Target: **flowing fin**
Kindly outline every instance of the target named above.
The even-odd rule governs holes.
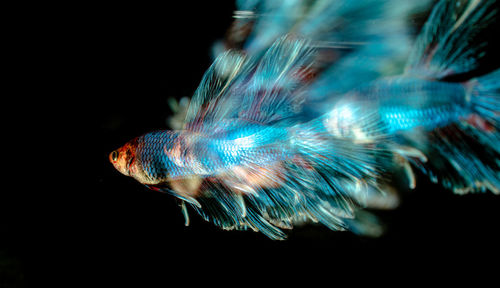
[[[186,202],[181,200],[181,205],[180,203],[181,209],[181,211],[184,217],[185,221],[184,225],[187,226],[191,225],[190,224],[190,220],[189,216],[185,203]]]
[[[446,187],[459,194],[463,194],[471,192],[481,192],[489,190],[496,194],[500,194],[500,148],[498,144],[500,140],[500,70],[496,70],[483,76],[472,79],[464,84],[468,90],[465,101],[471,111],[469,115],[454,124],[428,132],[422,131],[418,133],[414,131],[402,134],[405,144],[423,152],[427,157],[418,156],[418,154],[406,153],[398,149],[393,149],[394,152],[400,155],[430,177],[433,182],[440,182]]]
[[[374,27],[382,34],[388,35],[405,28],[405,17],[409,12],[426,6],[430,1],[373,0],[345,1],[326,0],[316,1],[290,1],[261,0],[257,1],[237,1],[236,25],[243,29],[230,30],[229,39],[239,38],[238,42],[244,42],[243,49],[252,55],[257,55],[268,48],[275,40],[286,34],[292,33],[312,40],[322,46],[339,47],[343,49],[349,49],[373,39]]]
[[[243,164],[213,177],[206,178],[200,188],[201,192],[197,199],[201,207],[191,205],[205,219],[225,229],[231,229],[260,231],[272,239],[284,239],[287,235],[280,229],[289,229],[296,223],[305,220],[319,222],[333,230],[345,230],[354,224],[346,220],[355,218],[355,212],[359,207],[370,206],[387,207],[376,201],[384,198],[384,190],[377,187],[384,171],[381,165],[391,154],[377,143],[386,137],[376,114],[354,109],[349,112],[345,111],[346,107],[340,104],[332,112],[312,121],[291,127],[283,142],[277,144],[289,156],[278,162],[270,164],[264,167],[254,159],[246,159]],[[338,123],[339,117],[343,117],[345,126],[339,127],[331,123]],[[391,200],[394,195],[387,195]]]
[[[251,62],[242,54],[235,51],[227,51],[218,57],[206,72],[199,86],[191,100],[185,119],[185,129],[196,131],[203,128],[204,125],[209,126],[221,119],[231,118],[232,114],[238,103],[229,99],[231,96],[230,90],[236,89],[237,84],[241,77],[246,77],[251,69]]]
[[[336,180],[329,180],[337,182],[337,189],[341,191],[346,184],[340,179],[347,179],[356,187],[363,183],[369,186],[377,186],[376,181],[381,175],[383,169],[382,164],[389,155],[388,150],[379,144],[388,140],[379,117],[372,108],[361,103],[350,102],[346,104],[342,103],[337,104],[333,110],[323,116],[304,124],[300,124],[292,128],[294,132],[292,148],[308,162],[317,166],[319,170],[326,170]],[[365,190],[357,188],[353,191],[365,191]]]
[[[466,101],[469,101],[472,107],[473,111],[488,123],[481,123],[478,128],[481,130],[492,132],[494,130],[498,131],[500,128],[500,69],[497,70],[480,77],[475,78],[469,81],[465,84],[470,88],[470,91],[466,97]],[[492,140],[498,141],[498,132],[496,133],[497,138]],[[490,146],[496,146],[495,143],[490,143]]]
[[[346,226],[344,220],[352,217],[354,201],[350,200],[334,191],[326,175],[321,175],[315,171],[305,171],[291,163],[287,163],[286,172],[283,177],[286,181],[280,182],[283,186],[266,188],[258,186],[253,187],[255,193],[242,194],[240,190],[214,179],[207,181],[203,195],[198,198],[202,207],[191,205],[203,218],[226,230],[245,230],[250,229],[261,232],[272,239],[279,240],[286,239],[286,234],[280,229],[291,229],[296,220],[304,218],[321,223],[334,230],[345,230]]]
[[[333,49],[330,53],[334,53],[337,59],[330,63],[326,63],[324,69],[315,82],[310,85],[307,109],[312,113],[323,113],[330,109],[332,103],[350,91],[382,77],[397,75],[403,72],[401,67],[406,60],[408,54],[411,49],[411,41],[407,17],[413,12],[426,6],[426,1],[353,1],[347,4],[340,1],[345,8],[354,8],[348,14],[350,18],[354,18],[355,23],[351,28],[351,35],[360,35],[355,41],[359,44],[344,50]],[[366,8],[358,10],[355,6]],[[343,37],[350,37],[343,34],[339,34]]]
[[[360,209],[356,211],[356,218],[347,220],[348,229],[354,233],[361,236],[375,238],[382,236],[385,231],[383,224],[379,220],[377,216],[369,212]]]
[[[287,35],[277,40],[266,52],[260,61],[253,76],[247,83],[243,92],[243,99],[238,117],[244,119],[263,124],[266,124],[290,117],[300,112],[304,94],[296,93],[298,84],[302,84],[303,76],[301,73],[308,70],[313,60],[314,51],[306,40]]]
[[[272,239],[284,239],[287,235],[282,231],[305,219],[323,224],[333,230],[356,229],[370,233],[370,228],[356,222],[356,213],[360,207],[377,205],[378,193],[384,196],[383,182],[385,165],[391,156],[388,137],[376,108],[358,99],[341,102],[335,97],[365,82],[389,73],[385,67],[391,66],[392,51],[401,56],[407,52],[406,37],[400,42],[399,33],[383,35],[375,33],[371,45],[360,45],[347,52],[332,67],[327,67],[316,81],[304,82],[301,73],[314,65],[315,50],[310,47],[322,42],[311,43],[291,36],[280,38],[271,46],[256,42],[255,51],[248,56],[234,52],[228,52],[219,57],[206,74],[194,97],[186,118],[186,128],[191,130],[212,129],[239,121],[285,129],[287,133],[278,137],[283,141],[271,141],[255,132],[251,137],[267,141],[251,141],[257,145],[283,152],[283,158],[265,167],[254,159],[245,159],[244,163],[203,179],[196,201],[188,202],[203,218],[225,229],[231,229],[260,231]],[[472,111],[482,120],[473,124],[468,119],[428,132],[404,131],[396,139],[399,147],[392,152],[404,157],[403,165],[411,186],[415,185],[415,176],[408,162],[458,193],[489,190],[500,194],[498,143],[498,115],[497,72],[463,84],[469,88],[468,102]],[[458,9],[446,1],[442,1],[431,15],[419,39],[407,68],[408,74],[425,72],[428,77],[440,79],[451,74],[469,71],[476,65],[473,60],[483,53],[483,43],[473,47],[468,51],[460,40],[460,34],[468,39],[475,36],[472,26],[485,25],[491,20],[490,1],[471,0],[468,5]],[[286,122],[288,129],[278,126],[286,120],[302,114],[303,101],[317,101],[330,112],[309,122]],[[443,21],[443,28],[432,28],[437,21]],[[280,35],[270,33],[273,42]],[[258,41],[267,40],[257,33]],[[311,21],[311,31],[316,29]],[[375,59],[372,63],[365,59]]]
[[[198,199],[201,203],[203,209],[195,205],[191,205],[205,220],[211,222],[225,230],[245,230],[250,229],[261,232],[270,238],[276,240],[283,240],[287,236],[277,227],[269,222],[257,208],[250,203],[246,203],[249,196],[243,197],[240,193],[235,193],[232,189],[216,179],[208,179],[204,184],[204,194]]]
[[[415,167],[428,175],[433,182],[440,182],[446,187],[460,194],[490,190],[494,193],[500,193],[500,147],[499,121],[500,101],[500,69],[473,79],[463,83],[467,92],[464,99],[465,107],[470,113],[455,123],[429,131],[414,130],[400,134],[400,144],[411,147],[425,154],[425,159],[395,149],[394,152],[404,158]],[[498,8],[493,0],[446,1],[442,0],[436,5],[417,40],[406,67],[406,75],[423,77],[439,80],[449,76],[470,72],[478,67],[479,61],[487,51],[487,38],[477,36],[486,31],[486,26],[492,23]]]
[[[449,188],[458,194],[463,194],[473,192],[482,192],[489,190],[496,194],[500,193],[499,186],[500,188],[500,154],[496,150],[497,148],[486,143],[482,143],[480,138],[474,136],[479,132],[464,122],[433,130],[417,137],[412,137],[408,135],[405,139],[410,146],[418,148],[425,153],[430,160],[427,162],[423,162],[419,159],[410,155],[402,155],[414,166],[429,176],[433,182],[440,182],[445,188]]]
[[[330,108],[325,102],[330,99],[362,84],[384,75],[393,75],[402,72],[398,69],[406,58],[411,46],[408,18],[410,14],[426,8],[431,1],[371,0],[347,1],[324,0],[318,1],[277,1],[261,0],[259,1],[240,1],[237,5],[239,10],[237,22],[252,24],[252,33],[244,32],[246,39],[243,49],[246,53],[260,57],[276,40],[287,34],[297,35],[310,40],[310,45],[316,48],[315,60],[312,68],[314,77],[311,88],[308,92],[308,113],[318,115],[325,112]],[[242,30],[236,30],[234,36],[241,35]]]
[[[236,51],[229,51],[218,57],[214,63],[206,73],[194,95],[187,113],[185,129],[196,131],[209,127],[213,128],[226,119],[241,119],[262,124],[266,124],[291,117],[299,113],[303,94],[295,93],[297,84],[303,80],[302,76],[303,70],[307,70],[312,60],[313,51],[307,41],[291,36],[284,36],[276,41],[261,58],[249,59]]]
[[[167,184],[163,183],[159,183],[161,184],[153,185],[144,185],[148,188],[154,191],[171,194],[172,195],[178,198],[183,201],[187,202],[190,204],[201,208],[201,204],[194,198],[190,196],[186,195],[181,195],[170,188]]]
[[[478,67],[479,59],[485,55],[487,42],[476,37],[480,31],[494,20],[497,10],[494,6],[495,0],[467,0],[461,1],[441,0],[434,8],[417,39],[405,69],[407,75],[424,76],[431,79],[441,79],[447,76],[468,72]]]

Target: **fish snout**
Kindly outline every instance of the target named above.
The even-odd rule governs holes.
[[[125,154],[127,154],[122,151],[124,149],[119,149],[112,151],[109,155],[109,160],[115,168],[116,169],[121,173],[127,176],[129,176],[129,174],[126,163]]]

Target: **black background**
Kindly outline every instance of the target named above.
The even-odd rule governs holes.
[[[234,8],[232,1],[204,4],[187,2],[174,5],[150,6],[133,4],[95,5],[68,8],[63,20],[54,22],[58,32],[52,36],[59,39],[55,54],[61,59],[59,75],[65,84],[62,92],[68,95],[63,104],[70,117],[58,120],[65,123],[62,133],[69,136],[57,151],[64,164],[59,167],[62,181],[51,182],[53,190],[35,198],[50,202],[34,216],[29,209],[11,211],[10,217],[27,221],[30,226],[7,220],[7,238],[3,239],[1,274],[6,287],[16,287],[24,282],[24,273],[36,275],[67,287],[86,286],[116,287],[128,284],[140,287],[176,285],[175,281],[223,282],[234,277],[241,283],[251,280],[264,281],[268,276],[280,280],[306,277],[313,280],[347,279],[354,282],[367,279],[373,283],[385,283],[403,271],[410,281],[430,275],[440,275],[445,269],[452,268],[459,274],[468,274],[474,267],[488,276],[488,268],[498,267],[500,198],[490,193],[460,196],[431,183],[419,174],[417,190],[403,192],[401,205],[397,210],[379,212],[387,230],[384,236],[375,239],[357,236],[347,232],[334,232],[317,225],[298,227],[291,231],[286,241],[271,241],[259,233],[220,230],[191,211],[191,226],[183,227],[184,220],[179,208],[171,196],[147,190],[140,184],[118,173],[107,160],[109,152],[131,139],[152,130],[166,128],[165,120],[171,113],[167,104],[167,97],[191,96],[211,62],[210,51],[212,43],[223,36],[231,22]],[[368,278],[367,272],[377,271],[375,278]]]

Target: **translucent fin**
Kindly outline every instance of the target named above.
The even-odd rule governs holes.
[[[395,34],[394,32],[405,28],[405,18],[408,13],[416,9],[425,7],[430,1],[377,0],[342,1],[328,0],[309,1],[291,0],[282,1],[270,0],[262,0],[258,1],[237,1],[238,16],[236,21],[244,23],[251,22],[251,32],[245,32],[244,48],[250,55],[257,55],[264,51],[277,39],[286,34],[292,33],[312,40],[322,46],[336,47],[342,49],[349,49],[355,47],[372,39],[373,34],[379,32],[386,35]],[[243,29],[239,29],[231,32],[230,37],[242,35]],[[239,25],[239,27],[248,29],[248,26]],[[241,18],[247,18],[246,22],[241,20]]]
[[[428,132],[424,131],[413,131],[409,133],[402,133],[401,137],[407,146],[413,147],[414,150],[402,149],[395,146],[392,150],[404,158],[416,167],[428,175],[433,182],[440,182],[446,187],[460,194],[475,192],[491,191],[496,194],[500,193],[500,140],[500,69],[470,80],[464,84],[467,89],[466,104],[472,113],[463,117],[457,123]]]
[[[259,0],[255,1],[238,1],[234,27],[241,28],[230,30],[226,45],[233,48],[236,37],[239,43],[244,42],[244,45],[238,45],[249,55],[260,57],[284,35],[290,34],[310,40],[310,45],[317,50],[312,68],[314,77],[313,85],[307,92],[307,113],[317,116],[329,109],[327,101],[334,97],[362,84],[384,75],[394,75],[402,72],[402,67],[411,47],[408,19],[411,13],[419,12],[426,8],[431,1],[393,0],[374,0],[342,1],[330,0],[304,1]]]
[[[286,173],[282,176],[285,180],[281,186],[264,188],[255,186],[255,193],[241,194],[241,190],[213,179],[206,189],[202,197],[198,198],[203,208],[191,205],[203,218],[226,230],[245,230],[249,229],[260,232],[272,239],[279,240],[286,239],[286,234],[280,229],[291,229],[295,220],[305,218],[321,223],[334,230],[345,230],[344,218],[352,218],[354,201],[338,194],[331,188],[331,184],[327,178],[313,171],[304,171],[290,163],[286,168]]]
[[[354,218],[356,209],[369,205],[380,207],[391,207],[394,203],[394,197],[383,197],[383,189],[377,187],[383,172],[381,165],[391,154],[382,147],[378,147],[377,142],[385,137],[375,114],[369,114],[354,110],[348,116],[340,104],[338,110],[312,121],[291,127],[287,137],[277,145],[285,155],[290,155],[277,162],[263,165],[256,159],[248,159],[242,164],[217,175],[205,179],[198,200],[201,206],[191,205],[205,219],[225,229],[252,230],[261,232],[273,239],[284,239],[287,235],[280,229],[290,229],[296,221],[308,220],[320,223],[333,230],[347,230],[349,226],[346,221]],[[339,115],[356,118],[344,123],[352,126],[343,126],[350,132],[331,125],[332,119],[338,120]],[[392,201],[384,205],[383,201]],[[359,133],[363,134],[361,140]]]
[[[314,51],[306,40],[287,35],[278,39],[266,52],[260,61],[253,75],[246,84],[239,114],[239,118],[252,121],[263,124],[274,122],[294,115],[301,111],[300,108],[303,102],[303,94],[296,92],[298,84],[302,84],[302,72],[308,69],[312,62]]]
[[[494,5],[495,0],[465,0],[461,1],[441,0],[435,7],[420,33],[405,69],[407,74],[436,79],[440,79],[446,76],[468,72],[476,68],[478,64],[478,60],[485,55],[486,42],[476,37],[479,31],[492,22],[497,11]]]
[[[204,194],[198,199],[204,209],[195,205],[191,205],[205,220],[211,222],[225,230],[244,230],[251,229],[255,231],[261,232],[270,238],[276,240],[282,240],[286,238],[286,234],[264,217],[263,213],[250,203],[246,204],[248,197],[243,198],[241,194],[235,192],[221,182],[215,179],[210,179],[205,182],[204,190]]]
[[[204,125],[209,125],[221,119],[227,118],[231,118],[237,105],[236,101],[230,101],[230,90],[236,89],[236,83],[243,77],[247,77],[247,74],[251,68],[251,64],[244,55],[234,51],[227,51],[218,57],[205,74],[199,86],[191,100],[185,119],[185,129],[192,130],[202,129]]]
[[[362,192],[358,191],[353,197],[356,199],[357,203],[360,203],[362,207],[369,209],[384,210],[390,210],[394,209],[398,207],[400,203],[400,199],[397,190],[388,183],[384,182],[382,178],[381,181],[375,186],[371,186],[365,185],[360,189],[365,189]]]
[[[343,191],[344,187],[353,186],[348,190],[366,193],[367,189],[360,189],[364,185],[371,187],[377,186],[377,179],[381,174],[383,169],[382,164],[389,155],[385,148],[379,144],[387,140],[378,115],[369,106],[363,107],[363,103],[351,103],[344,105],[339,102],[333,110],[321,117],[307,123],[295,126],[292,145],[296,152],[308,162],[313,163],[319,171],[326,171],[325,173],[336,180],[328,179],[337,191]]]
[[[153,185],[144,185],[148,188],[155,191],[170,194],[178,198],[183,201],[187,202],[190,204],[201,208],[201,204],[194,198],[190,196],[186,195],[181,195],[172,190],[166,183],[159,183],[161,184]]]
[[[188,226],[190,225],[190,220],[189,216],[185,203],[186,202],[181,200],[181,205],[180,203],[181,209],[181,211],[183,215],[185,220],[185,224],[183,225]]]
[[[496,194],[500,193],[500,136],[499,132],[500,90],[500,69],[463,83],[466,90],[464,113],[458,121],[450,125],[429,131],[415,129],[410,132],[401,133],[399,143],[407,147],[411,147],[425,154],[425,158],[396,149],[392,150],[407,160],[402,162],[408,172],[407,162],[424,172],[434,182],[438,182],[457,193],[483,192],[489,190]],[[452,1],[442,0],[436,5],[417,40],[406,68],[406,73],[414,76],[441,79],[448,76],[469,72],[478,67],[479,61],[485,54],[487,45],[486,38],[477,37],[493,20],[498,8],[495,1],[486,0]],[[410,184],[414,177],[409,174]]]
[[[491,133],[496,132],[495,135],[499,136],[498,131],[500,128],[500,69],[499,69],[488,74],[471,80],[466,85],[470,87],[470,91],[466,97],[472,106],[472,109],[481,117],[492,126],[488,127],[488,123],[484,123],[478,127],[480,130],[484,130]],[[490,143],[490,146],[497,146],[493,143]],[[499,140],[498,138],[494,140]]]
[[[356,210],[356,218],[347,220],[348,229],[354,233],[361,236],[375,238],[382,236],[385,230],[382,224],[379,220],[377,216],[367,211],[361,210]]]
[[[474,192],[484,192],[489,190],[496,194],[500,193],[500,155],[495,146],[499,144],[492,145],[492,143],[482,142],[481,138],[476,137],[479,132],[476,128],[472,127],[465,120],[464,122],[426,132],[417,137],[413,137],[408,134],[405,138],[408,144],[419,149],[425,153],[429,161],[423,162],[419,159],[410,155],[402,155],[414,166],[429,176],[433,182],[439,182],[446,188],[453,190],[456,194],[462,194]]]
[[[303,94],[296,93],[297,84],[302,81],[301,73],[311,63],[313,50],[309,46],[307,41],[289,36],[284,36],[276,41],[261,58],[249,59],[241,54],[233,51],[229,51],[219,56],[206,73],[194,95],[187,113],[185,127],[189,130],[196,130],[216,126],[225,119],[240,119],[265,124],[287,118],[296,114],[300,111],[301,101]]]
[[[381,77],[400,75],[403,71],[403,67],[412,44],[407,19],[411,13],[419,10],[426,6],[427,1],[339,1],[332,6],[340,6],[344,9],[348,19],[355,22],[346,24],[347,28],[341,25],[340,32],[332,33],[332,37],[339,37],[358,44],[346,49],[330,49],[329,53],[335,55],[336,60],[330,63],[326,63],[324,69],[310,88],[307,109],[312,113],[325,113],[337,99],[346,93]],[[344,21],[344,17],[336,20]]]

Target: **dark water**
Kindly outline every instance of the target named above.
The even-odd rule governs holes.
[[[7,239],[0,253],[0,275],[7,284],[1,287],[18,287],[22,286],[27,260],[35,260],[29,271],[67,287],[117,287],[127,284],[143,287],[173,285],[179,278],[186,282],[197,280],[209,283],[235,277],[244,283],[248,278],[257,279],[269,275],[279,279],[305,276],[314,279],[353,277],[375,269],[381,271],[372,283],[388,281],[399,268],[414,276],[439,274],[443,267],[453,267],[461,271],[490,267],[488,260],[498,261],[499,243],[500,197],[489,194],[459,196],[430,183],[423,176],[419,176],[417,189],[404,193],[401,206],[394,211],[379,212],[387,230],[385,235],[376,239],[360,237],[347,232],[333,232],[324,227],[312,225],[297,228],[289,232],[289,240],[277,242],[255,232],[222,231],[191,212],[191,226],[183,227],[184,220],[179,208],[171,196],[150,191],[115,171],[108,161],[108,153],[134,137],[152,130],[166,128],[165,120],[171,113],[165,99],[192,95],[201,77],[210,64],[209,49],[214,40],[223,36],[230,22],[234,6],[219,4],[212,6],[206,4],[193,10],[194,3],[182,3],[174,7],[117,6],[91,7],[73,31],[76,62],[82,69],[74,76],[79,78],[71,90],[76,96],[68,108],[77,110],[80,106],[84,108],[83,119],[85,133],[78,137],[78,149],[70,149],[69,164],[61,169],[71,170],[76,164],[81,171],[74,173],[67,186],[56,185],[57,197],[44,211],[45,216],[39,220],[34,217],[35,226],[33,238],[24,237],[23,228],[13,224],[7,227],[14,236]],[[415,268],[405,268],[420,262]]]

